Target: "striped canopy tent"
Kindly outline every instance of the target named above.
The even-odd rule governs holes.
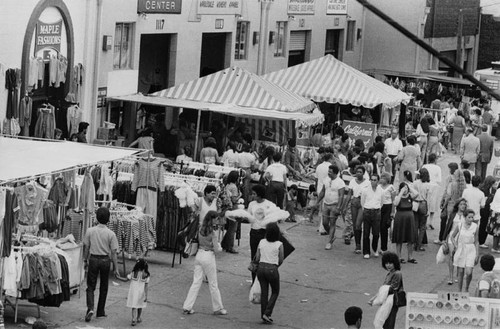
[[[407,103],[411,98],[407,94],[365,74],[336,59],[331,55],[327,55],[318,59],[267,74],[262,77],[267,80],[309,99],[319,102],[350,104],[367,108],[372,108],[383,103],[386,107],[393,107],[403,103]]]

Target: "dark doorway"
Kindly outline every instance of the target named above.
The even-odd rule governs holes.
[[[139,68],[139,74],[138,91],[144,93],[151,93],[168,88],[169,74],[170,47],[171,43],[171,34],[141,34]]]
[[[289,54],[288,63],[288,67],[290,67],[296,65],[301,64],[305,62],[305,51],[303,50],[296,50],[294,51],[290,51]]]
[[[226,42],[228,34],[226,33],[203,33],[202,40],[202,45],[200,67],[200,77],[206,76],[224,69],[226,68]]]

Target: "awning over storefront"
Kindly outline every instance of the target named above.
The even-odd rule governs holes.
[[[336,59],[331,54],[324,57],[264,75],[264,78],[304,97],[311,99],[316,102],[321,102],[347,104],[372,108],[383,103],[388,107],[398,106],[401,102],[406,103],[412,98],[399,90],[394,88],[359,71]]]
[[[287,90],[241,68],[233,67],[215,73],[183,84],[148,95],[137,94],[124,96],[109,97],[113,100],[127,101],[153,105],[195,109],[222,113],[238,117],[244,117],[296,121],[296,125],[314,125],[324,122],[324,117],[313,102],[307,99]]]
[[[454,77],[443,76],[430,74],[422,74],[424,73],[419,74],[404,72],[388,70],[376,69],[372,69],[363,71],[368,74],[377,75],[381,75],[394,77],[407,78],[411,79],[432,81],[449,84],[470,86],[474,84],[468,80]]]
[[[63,170],[106,162],[128,157],[143,150],[118,148],[99,146],[94,146],[82,143],[69,142],[63,141],[38,141],[34,140],[0,137],[0,148],[1,152],[0,161],[0,183],[21,178],[28,178],[40,175],[47,174]]]

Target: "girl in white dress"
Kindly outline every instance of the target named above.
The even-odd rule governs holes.
[[[131,279],[127,301],[127,307],[132,308],[132,326],[142,322],[141,313],[142,315],[142,309],[146,307],[147,305],[148,284],[150,279],[150,274],[148,270],[148,265],[146,261],[141,258],[136,263],[134,267],[132,272],[127,276],[130,281]]]
[[[465,211],[465,218],[464,222],[455,227],[451,234],[452,240],[455,245],[455,252],[453,260],[453,265],[457,267],[459,281],[458,283],[460,292],[462,292],[464,273],[465,271],[465,287],[464,291],[468,292],[470,283],[472,279],[472,273],[474,266],[478,263],[479,257],[478,229],[478,225],[473,222],[475,214],[473,210],[469,209]]]

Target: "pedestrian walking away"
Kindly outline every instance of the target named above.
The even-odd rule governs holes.
[[[94,293],[98,277],[100,281],[99,295],[96,318],[106,317],[105,308],[109,281],[110,263],[112,260],[115,276],[119,276],[117,264],[117,256],[118,242],[115,233],[106,226],[109,221],[110,213],[107,208],[102,207],[96,210],[96,217],[99,224],[96,226],[88,229],[85,235],[83,242],[84,249],[83,254],[84,264],[87,271],[87,288],[86,292],[87,304],[87,309],[85,321],[89,322],[94,314]]]
[[[282,242],[279,240],[281,232],[276,222],[267,224],[265,239],[262,239],[259,243],[255,258],[255,262],[258,263],[257,275],[261,288],[261,318],[264,324],[269,324],[273,323],[273,319],[271,318],[280,290],[280,278],[278,268],[283,263],[284,257],[284,250]],[[271,295],[268,299],[269,293],[269,286],[271,289]]]

